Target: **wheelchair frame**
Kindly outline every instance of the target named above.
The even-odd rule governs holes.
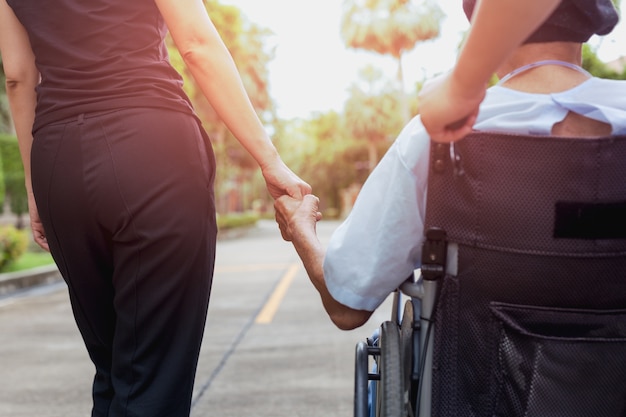
[[[438,280],[445,275],[447,252],[446,232],[435,227],[427,231],[422,253],[422,268],[411,276],[394,292],[391,320],[383,322],[380,327],[378,336],[359,342],[356,347],[355,358],[355,388],[354,417],[398,417],[402,416],[431,417],[432,373],[434,338],[434,316],[437,299]],[[409,297],[402,308],[402,293]],[[373,369],[370,374],[370,357],[374,360]]]
[[[623,271],[626,260],[623,177],[626,154],[626,136],[576,140],[572,138],[487,132],[480,132],[461,142],[454,152],[443,143],[432,146],[425,225],[443,226],[451,235],[449,264],[446,239],[438,239],[436,230],[429,229],[423,246],[421,276],[416,280],[413,276],[395,292],[391,319],[380,327],[380,337],[356,345],[354,417],[385,416],[431,417],[431,407],[449,415],[474,406],[477,415],[505,415],[550,414],[556,405],[570,415],[593,416],[623,416],[625,391],[623,346],[626,342]],[[513,276],[513,283],[494,288],[464,266],[458,275],[456,246],[464,245],[463,258],[474,257],[492,274],[499,273],[498,262],[512,267],[511,258],[542,255],[541,265],[527,261]],[[435,327],[431,318],[456,319],[463,306],[477,318],[496,316],[493,326]],[[550,364],[550,371],[541,373],[533,355],[539,345],[548,358],[571,354],[555,366],[539,356],[544,369]],[[462,307],[454,297],[460,297],[455,281],[465,279],[466,295]],[[487,341],[488,352],[478,349],[490,329],[504,330]],[[499,361],[494,370],[479,368],[484,357]],[[496,387],[483,386],[488,379],[503,377],[505,382]],[[516,380],[508,370],[523,367],[530,370]],[[455,341],[460,337],[467,338],[458,359]],[[541,285],[547,275],[549,284],[534,297],[533,286]],[[468,363],[461,375],[456,375],[456,360]],[[401,315],[400,306],[402,293],[411,298]],[[466,218],[488,215],[466,228]],[[482,304],[470,309],[471,297],[478,295]],[[437,299],[445,280],[438,281],[438,276],[447,276],[442,300]],[[605,286],[589,287],[588,276]],[[442,350],[433,351],[435,334]],[[435,395],[431,400],[432,379],[437,383]],[[472,286],[490,287],[484,294]],[[522,285],[523,295],[516,294],[515,285]],[[433,357],[439,365],[433,379]],[[581,357],[581,368],[569,369]],[[474,241],[479,226],[481,246]],[[550,279],[552,275],[564,280],[562,285]],[[406,338],[405,329],[409,328],[414,337]],[[487,251],[496,255],[487,262]],[[530,384],[540,377],[544,384]],[[507,176],[499,175],[500,169],[506,169]],[[434,312],[441,300],[441,311]],[[492,396],[493,402],[480,400]],[[535,174],[528,178],[529,169]]]

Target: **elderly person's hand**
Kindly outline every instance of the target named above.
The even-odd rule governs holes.
[[[311,233],[315,235],[316,222],[322,219],[322,215],[319,211],[319,198],[313,195],[304,195],[302,199],[298,199],[287,196],[278,197],[274,203],[276,220],[279,226],[283,240],[290,241],[300,238],[306,239]]]
[[[440,142],[453,142],[461,139],[471,132],[477,117],[479,106],[485,96],[486,86],[471,89],[463,86],[457,81],[452,72],[435,78],[425,84],[419,95],[419,111],[422,123],[433,141]]]

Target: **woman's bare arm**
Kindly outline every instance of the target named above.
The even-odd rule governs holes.
[[[0,52],[6,77],[6,90],[12,117],[18,139],[20,151],[25,173],[25,184],[27,191],[31,228],[35,242],[48,251],[48,246],[35,203],[32,191],[30,153],[33,139],[32,130],[35,115],[36,99],[35,88],[39,82],[39,73],[35,65],[35,59],[29,41],[27,33],[5,0],[0,0]]]
[[[284,194],[300,198],[311,191],[310,187],[285,166],[258,117],[247,95],[233,59],[216,30],[201,0],[155,0],[167,24],[174,41],[184,60],[202,91],[225,124],[237,139],[258,163],[264,175],[270,192],[274,198]]]

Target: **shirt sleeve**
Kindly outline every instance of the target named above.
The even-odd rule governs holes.
[[[423,239],[430,140],[418,116],[407,125],[365,183],[349,216],[331,237],[324,263],[326,285],[331,295],[339,302],[352,308],[373,311],[420,265],[421,249]],[[554,124],[562,120],[570,110],[612,124],[614,134],[626,133],[626,110],[623,99],[626,83],[593,78],[566,92],[554,94],[534,94],[520,92],[497,86],[490,88],[481,106],[475,130],[511,132],[525,134],[549,134]]]
[[[331,295],[339,302],[352,308],[373,311],[419,266],[422,241],[429,153],[429,139],[418,117],[408,124],[366,181],[348,218],[343,222],[330,239],[324,263],[324,273],[327,287]]]

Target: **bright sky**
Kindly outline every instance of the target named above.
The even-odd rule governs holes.
[[[236,5],[250,21],[269,29],[275,34],[271,39],[276,47],[275,58],[270,64],[270,93],[277,103],[279,116],[286,118],[306,117],[315,112],[324,112],[332,109],[340,111],[347,96],[349,86],[359,79],[359,71],[370,64],[382,70],[388,79],[394,79],[397,65],[391,58],[347,49],[341,39],[340,26],[342,0],[222,0],[222,3]],[[438,39],[420,44],[406,56],[403,67],[407,85],[412,85],[416,82],[450,69],[454,63],[458,44],[468,24],[462,9],[462,0],[438,0],[446,16],[442,22],[441,35]],[[597,55],[604,61],[608,62],[626,54],[626,25],[622,21],[611,34],[601,40],[593,39],[592,44],[602,43]]]

